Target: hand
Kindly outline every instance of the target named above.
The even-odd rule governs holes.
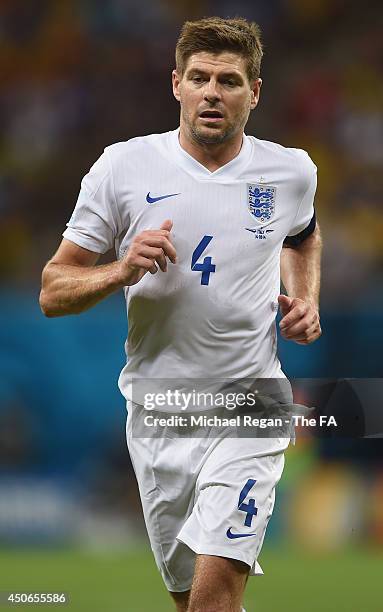
[[[307,302],[299,298],[294,298],[283,295],[279,295],[278,300],[282,316],[282,319],[279,324],[282,336],[286,339],[291,340],[303,345],[310,344],[320,337],[322,333],[318,311],[315,305],[311,302]]]
[[[158,270],[157,265],[163,272],[167,271],[167,257],[172,263],[176,263],[176,252],[174,247],[171,242],[170,234],[173,224],[171,220],[166,220],[162,224],[159,230],[146,230],[137,235],[133,240],[123,259],[119,262],[123,285],[135,285],[148,271],[152,274],[156,274]]]

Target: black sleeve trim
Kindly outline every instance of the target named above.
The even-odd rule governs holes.
[[[290,247],[297,247],[314,232],[316,225],[316,215],[314,210],[313,216],[310,222],[307,227],[295,236],[287,236],[284,240],[283,245]]]

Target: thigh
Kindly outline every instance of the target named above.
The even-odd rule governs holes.
[[[190,472],[190,463],[188,441],[179,439],[141,438],[132,437],[128,416],[127,429],[127,442],[139,489],[145,522],[151,546],[157,566],[169,591],[180,592],[190,589],[194,571],[195,553],[183,543],[177,541],[176,536],[191,513],[193,508],[197,475]]]
[[[190,597],[188,612],[212,611],[239,612],[242,608],[242,599],[249,570],[249,566],[239,561],[222,557],[203,555],[197,555],[196,561],[195,572]]]
[[[183,592],[171,592],[169,593],[173,599],[175,603],[177,611],[178,612],[187,612],[189,604],[190,594],[190,590]]]
[[[273,510],[275,498],[275,487],[281,476],[284,464],[284,454],[280,447],[274,445],[272,454],[261,455],[267,448],[251,439],[226,439],[220,441],[203,466],[197,481],[197,498],[192,512],[177,538],[186,544],[196,553],[224,557],[241,561],[249,566],[251,575],[263,573],[257,561],[262,545],[267,525]]]

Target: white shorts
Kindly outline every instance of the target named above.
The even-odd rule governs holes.
[[[138,483],[146,526],[156,562],[168,591],[179,592],[189,590],[192,583],[196,553],[230,558],[242,561],[250,567],[250,575],[263,574],[262,570],[257,561],[275,501],[275,487],[281,477],[284,465],[284,452],[289,442],[289,438],[233,438],[225,437],[210,439],[188,437],[160,438],[133,438],[131,431],[131,410],[128,404],[127,435],[128,447]]]

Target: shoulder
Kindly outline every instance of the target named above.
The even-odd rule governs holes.
[[[296,180],[303,188],[308,186],[316,176],[317,168],[315,164],[309,155],[305,150],[299,148],[287,147],[277,143],[260,139],[250,136],[253,142],[254,150],[275,167],[279,170],[288,172],[290,176]]]
[[[150,149],[166,146],[167,141],[171,132],[165,132],[165,133],[145,135],[129,139],[130,140],[115,143],[108,146],[104,149],[104,153],[113,167],[117,166],[131,158],[137,159],[146,157]]]

